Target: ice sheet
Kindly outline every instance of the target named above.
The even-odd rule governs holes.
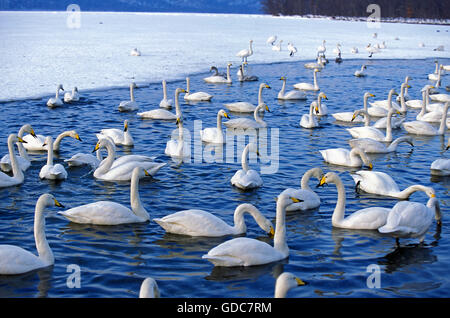
[[[342,58],[367,58],[368,54],[363,48],[369,43],[375,44],[385,41],[387,47],[373,58],[399,58],[410,59],[432,57],[450,57],[449,26],[393,23],[382,23],[379,29],[369,28],[366,22],[356,21],[337,21],[329,19],[309,19],[297,17],[276,17],[260,15],[170,13],[115,13],[81,12],[80,28],[69,28],[67,22],[70,12],[0,12],[0,69],[3,79],[0,83],[0,101],[39,97],[54,94],[57,84],[63,84],[67,91],[76,85],[80,91],[127,85],[132,81],[139,83],[159,82],[163,79],[170,80],[179,79],[191,73],[208,72],[211,65],[216,65],[224,72],[227,62],[233,62],[233,78],[240,60],[235,54],[248,46],[248,40],[253,39],[254,54],[248,59],[249,63],[269,63],[298,60],[309,60],[315,58],[317,46],[321,44],[324,38],[327,42],[327,57],[334,58],[332,51],[338,42],[342,45]],[[283,40],[281,53],[274,51],[266,44],[266,40],[272,34]],[[286,48],[288,42],[293,42],[299,52],[291,58]],[[137,47],[143,54],[138,57],[128,55],[131,49]],[[444,52],[433,51],[438,45],[444,45]],[[359,54],[349,53],[354,46],[359,48]],[[375,31],[378,35],[377,40],[371,36]],[[421,41],[426,47],[418,47]]]

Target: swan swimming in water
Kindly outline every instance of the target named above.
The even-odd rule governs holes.
[[[291,91],[285,92],[286,86],[286,76],[285,78],[284,76],[279,79],[283,81],[282,87],[279,93],[278,94],[277,98],[281,100],[306,100],[307,98],[305,93],[297,90],[293,90]]]
[[[304,281],[297,277],[293,274],[288,272],[283,272],[285,273],[280,274],[277,279],[276,281],[274,298],[285,298],[287,294],[288,291],[298,286],[303,286],[307,284]]]
[[[10,134],[8,137],[8,143],[9,157],[11,161],[11,165],[13,176],[8,175],[0,171],[0,188],[10,187],[11,186],[15,186],[24,183],[24,175],[22,170],[19,165],[17,158],[14,151],[14,144],[18,142],[23,143],[27,143],[23,139],[14,134]]]
[[[258,129],[259,128],[263,128],[267,127],[267,123],[263,120],[260,114],[260,111],[266,111],[271,112],[266,104],[262,103],[257,106],[254,110],[254,119],[244,118],[238,118],[232,119],[224,123],[224,125],[228,128],[239,128],[243,129],[252,128]]]
[[[205,92],[199,92],[191,93],[190,90],[190,79],[188,76],[186,79],[187,86],[186,90],[186,94],[184,95],[184,99],[188,101],[210,101],[213,97],[214,96],[210,94]]]
[[[60,83],[57,87],[56,94],[54,98],[50,98],[47,102],[47,106],[51,108],[56,108],[54,107],[62,106],[63,104],[63,103],[59,96],[59,92],[64,90],[63,86]]]
[[[255,110],[256,106],[251,103],[247,102],[235,102],[233,103],[227,103],[225,104],[226,108],[233,112],[248,113],[253,113]],[[271,87],[265,83],[261,83],[259,86],[258,95],[258,105],[260,105],[264,103],[262,97],[262,92],[264,88],[271,89]]]
[[[66,92],[64,95],[64,102],[67,103],[75,102],[79,101],[80,97],[77,86],[76,88],[75,86],[72,91],[73,92]]]
[[[248,156],[250,151],[255,152],[260,157],[256,144],[250,142],[244,149],[241,158],[242,169],[238,170],[231,179],[231,184],[243,190],[252,189],[260,187],[264,184],[258,172],[252,169],[249,169],[248,162]]]
[[[16,156],[19,166],[22,171],[26,171],[31,165],[31,162],[27,152],[22,142],[18,142],[16,145],[18,149],[19,153],[18,157]],[[9,153],[1,158],[0,162],[1,170],[5,172],[9,172],[12,171],[11,161]],[[36,138],[36,134],[30,124],[24,124],[20,129],[17,135],[19,137],[22,139],[25,132],[28,132],[32,136]]]
[[[167,98],[167,84],[165,80],[162,81],[163,89],[163,97],[161,101],[160,102],[159,106],[162,108],[171,108],[173,105],[173,100]]]
[[[323,150],[319,150],[325,162],[332,164],[341,166],[354,167],[361,167],[363,164],[367,166],[371,169],[373,168],[372,162],[363,150],[356,147],[350,150],[343,148],[331,148]]]
[[[30,134],[26,134],[23,138],[26,142],[24,145],[25,149],[29,151],[47,151],[48,147],[45,143],[45,136],[41,135],[37,135],[33,136]],[[60,144],[63,139],[67,137],[70,137],[80,141],[82,141],[78,133],[74,129],[69,131],[65,131],[58,135],[55,140],[53,146],[53,152],[59,152],[60,148]]]
[[[226,112],[222,109],[218,111],[217,116],[217,127],[207,128],[204,129],[200,131],[200,136],[203,142],[219,144],[223,144],[225,141],[223,134],[222,127],[222,117],[228,118],[229,119],[230,118]]]
[[[129,127],[128,120],[124,120],[124,126],[123,130],[118,129],[114,128],[102,129],[99,134],[96,134],[97,138],[100,139],[105,137],[106,136],[111,138],[113,142],[117,145],[129,146],[133,146],[134,144],[134,140],[129,130]]]
[[[165,120],[176,120],[180,115],[181,117],[181,111],[179,103],[179,94],[182,93],[186,93],[185,89],[179,88],[175,89],[175,106],[176,112],[175,114],[165,109],[160,108],[147,111],[138,113],[137,114],[138,117],[146,119]]]
[[[130,100],[128,101],[121,101],[118,107],[118,110],[122,112],[129,112],[133,111],[138,110],[139,107],[137,102],[135,101],[134,92],[134,88],[137,88],[136,84],[133,81],[130,85]]]
[[[319,91],[319,87],[317,81],[317,74],[319,71],[319,69],[314,69],[313,74],[313,84],[308,83],[304,82],[298,83],[293,85],[294,88],[299,90],[314,91]]]
[[[226,76],[219,74],[217,68],[214,66],[211,67],[211,70],[215,70],[216,73],[213,75],[202,79],[206,82],[209,83],[222,83],[231,84],[232,82],[232,80],[230,74],[230,67],[233,65],[230,63],[227,64],[227,69]]]
[[[47,163],[41,169],[39,175],[40,179],[57,180],[63,180],[67,179],[68,174],[63,165],[58,163],[54,164],[53,155],[54,157],[53,150],[53,139],[51,136],[47,136],[45,140],[45,144],[48,148]]]

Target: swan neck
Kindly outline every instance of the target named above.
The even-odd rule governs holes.
[[[388,113],[386,125],[386,132],[385,141],[392,141],[392,117],[393,113],[392,109],[394,108],[391,108],[391,109]]]
[[[241,156],[241,162],[242,168],[246,173],[249,169],[248,160],[249,149],[249,145],[248,145],[244,148],[243,152]]]
[[[262,96],[262,91],[264,87],[265,86],[261,85],[260,86],[258,94],[258,105],[262,103],[263,103]]]
[[[133,171],[130,188],[130,203],[132,210],[136,216],[146,221],[149,220],[150,217],[148,213],[143,206],[141,200],[140,201],[139,188],[139,180],[140,182],[139,174],[139,170],[141,169],[136,170],[138,171]]]
[[[369,95],[364,95],[363,103],[363,107],[364,111],[366,111],[367,113],[368,107],[368,99]]]
[[[445,133],[446,125],[447,114],[449,105],[449,102],[445,102],[447,103],[445,104],[441,120],[440,125],[438,132],[439,135],[443,135]]]
[[[407,110],[405,100],[405,91],[407,88],[407,87],[404,83],[401,88],[400,97],[401,110],[404,114]]]
[[[176,115],[177,117],[181,117],[181,111],[179,101],[179,96],[180,92],[177,90],[175,93],[175,101]]]
[[[336,186],[337,187],[338,195],[336,206],[332,216],[332,222],[333,226],[336,226],[340,224],[344,219],[345,214],[346,196],[345,188],[342,182],[339,178],[335,178],[333,182]]]
[[[287,257],[289,254],[289,250],[288,246],[286,242],[286,228],[285,221],[286,211],[280,199],[277,203],[276,212],[276,220],[274,240],[274,248],[285,256]]]
[[[24,175],[20,167],[19,166],[17,158],[14,151],[14,144],[13,140],[8,139],[8,148],[10,160],[14,178],[22,180],[24,179]]]
[[[317,81],[317,72],[314,72],[313,75],[313,79],[315,89],[317,86],[318,88]]]
[[[163,99],[167,100],[167,89],[166,82],[164,79],[162,83],[163,85]]]
[[[426,205],[429,209],[434,210],[435,218],[436,220],[440,222],[442,218],[442,216],[438,200],[435,198],[430,198],[427,203],[427,205]]]
[[[389,145],[388,150],[390,152],[392,152],[396,150],[398,146],[401,142],[407,142],[408,138],[407,136],[403,136],[396,139]]]
[[[103,174],[109,171],[115,159],[116,153],[115,148],[116,147],[109,142],[104,145],[104,146],[107,150],[107,155],[106,159],[102,160],[101,165],[96,169],[95,173],[98,174],[98,173]]]
[[[262,214],[253,206],[249,204],[241,204],[235,209],[234,216],[234,228],[235,234],[238,234],[245,233],[247,229],[247,227],[245,223],[244,214],[247,213],[251,215],[259,225],[264,218],[263,218]]]
[[[70,132],[67,132],[67,131],[58,135],[53,144],[53,151],[54,151],[58,152],[60,148],[60,144],[63,138],[70,136]]]
[[[301,179],[301,189],[312,191],[310,187],[309,188],[309,184],[310,178],[314,175],[315,171],[315,168],[313,168],[304,173],[303,177]]]
[[[403,190],[399,192],[396,196],[401,199],[407,199],[415,192],[419,191],[423,191],[425,192],[427,188],[425,186],[419,185],[412,185]]]
[[[231,81],[230,70],[230,65],[227,65],[227,81]],[[242,70],[242,74],[243,76],[243,72]]]
[[[51,266],[54,262],[54,256],[52,251],[47,241],[45,233],[45,218],[43,214],[45,206],[44,200],[39,199],[37,203],[35,208],[34,227],[34,235],[36,247],[39,257],[42,261]]]
[[[47,160],[47,165],[53,165],[54,158],[53,149],[53,141],[50,137],[47,143],[47,149],[48,147],[47,153],[48,151]]]
[[[263,106],[257,106],[254,111],[254,118],[256,122],[260,123],[264,123],[264,122],[260,116],[259,111]]]

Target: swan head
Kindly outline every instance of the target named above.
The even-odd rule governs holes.
[[[92,152],[95,152],[101,148],[105,148],[108,146],[113,147],[111,148],[115,149],[115,145],[112,139],[108,136],[106,137],[102,137],[102,138],[98,140],[94,149]]]
[[[123,131],[126,132],[127,132],[129,127],[128,124],[128,120],[125,120],[124,123],[124,127]]]
[[[270,112],[270,110],[267,104],[263,103],[262,103],[258,105],[257,108],[258,111],[262,109],[262,110]]]
[[[357,116],[360,115],[368,116],[368,113],[363,109],[359,109],[361,110],[357,110],[353,113],[351,121],[352,121],[353,123],[354,119],[356,119]]]
[[[182,93],[186,93],[187,91],[185,89],[181,88],[177,88],[175,91],[176,94]]]
[[[396,89],[391,89],[389,92],[389,94],[390,96],[394,95],[398,96],[399,94],[394,90]]]
[[[321,92],[318,96],[319,100],[321,98],[327,99],[325,100],[328,100],[327,95],[326,97],[325,93]]]
[[[352,153],[359,155],[364,164],[365,165],[371,170],[373,169],[373,165],[370,159],[367,155],[361,148],[356,147],[352,149],[351,152]]]
[[[52,143],[53,143],[53,138],[50,136],[46,136],[44,140],[43,146],[46,146]]]
[[[137,88],[137,86],[135,82],[133,82],[130,84],[130,88]]]
[[[264,83],[263,83],[259,85],[263,88],[271,89],[271,88],[268,84]]]
[[[320,181],[324,175],[324,174],[323,170],[319,167],[316,167],[311,169],[312,173],[312,175]]]
[[[321,71],[317,68],[315,68],[314,71],[314,73],[317,73]]]
[[[38,202],[42,204],[47,207],[54,206],[52,205],[59,207],[64,208],[64,207],[52,194],[46,193],[44,194],[43,194],[39,197]]]
[[[68,131],[68,136],[80,141],[82,141],[79,135],[75,130],[70,130],[72,131]]]
[[[10,134],[8,138],[8,143],[14,143],[18,142],[23,143],[28,143],[20,137],[19,137],[15,134]]]
[[[279,79],[285,81],[286,81],[286,77],[283,76]]]
[[[277,204],[277,208],[278,206],[284,209],[289,205],[293,203],[299,203],[304,201],[295,197],[284,194],[280,194],[279,196],[275,198]]]
[[[63,85],[61,84],[59,84],[57,88],[58,92],[60,90],[64,91]]]
[[[425,85],[422,89],[421,91],[424,92],[431,90],[429,89],[433,89],[436,87],[432,85]]]
[[[21,130],[25,132],[27,132],[32,136],[35,138],[37,138],[37,137],[34,130],[30,124],[26,124],[22,126]]]
[[[373,97],[375,97],[375,95],[371,93],[367,92],[364,94],[364,98]]]
[[[143,281],[141,285],[139,294],[139,298],[159,298],[160,296],[160,292],[158,286],[156,282],[153,278],[149,277]]]
[[[284,298],[288,290],[295,288],[295,287],[307,285],[304,281],[297,277],[293,274],[288,272],[284,272],[278,276],[275,286],[275,298],[282,297]]]
[[[225,110],[221,109],[222,110],[219,110],[218,114],[223,117],[228,118],[226,119],[230,119],[230,118],[228,114]]]
[[[262,157],[261,156],[259,152],[256,144],[254,143],[249,143],[247,146],[249,151],[251,151],[257,154],[258,157]]]

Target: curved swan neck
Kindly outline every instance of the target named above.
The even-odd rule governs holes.
[[[309,186],[309,182],[311,177],[317,175],[315,174],[320,174],[321,170],[320,168],[313,168],[304,173],[303,177],[301,179],[301,189],[308,190],[312,191],[310,187]]]
[[[245,233],[247,229],[247,227],[245,223],[244,214],[247,213],[251,215],[259,225],[264,218],[261,213],[257,208],[250,204],[241,204],[235,209],[234,216],[234,227],[233,227],[236,234]]]
[[[410,144],[410,137],[406,136],[403,136],[396,139],[389,145],[388,150],[390,152],[391,152],[395,151],[400,143],[405,142],[409,142]]]
[[[130,190],[130,203],[132,210],[136,216],[143,219],[147,221],[150,217],[148,213],[143,206],[141,200],[140,201],[139,188],[139,183],[140,179],[139,175],[141,171],[141,169],[135,169],[133,172],[131,181]]]
[[[426,108],[428,104],[428,89],[427,89],[423,91],[422,92],[422,105],[420,113],[416,116],[418,117],[422,117],[421,116],[425,115],[426,111]]]
[[[427,192],[425,191],[429,188],[421,185],[413,185],[411,186],[410,186],[405,189],[397,194],[396,197],[397,197],[401,199],[407,199],[415,192],[420,191]]]
[[[434,197],[429,199],[426,206],[430,209],[434,210],[435,216],[436,221],[438,221],[438,225],[439,223],[440,225],[442,216],[438,200]]]
[[[58,152],[60,148],[60,144],[63,138],[70,136],[71,133],[68,131],[66,131],[58,135],[53,144],[53,151],[54,151]]]
[[[443,135],[445,133],[446,125],[447,114],[449,105],[449,102],[446,102],[442,115],[440,126],[438,130],[438,134],[441,135]]]
[[[94,173],[98,173],[103,174],[109,171],[115,159],[116,154],[115,147],[110,141],[104,143],[102,147],[107,149],[107,158],[103,159],[100,165],[96,170]]]
[[[28,154],[25,148],[21,142],[16,143],[16,144],[18,148],[19,154],[21,157],[29,161],[30,161]],[[18,137],[23,138],[23,136],[26,130],[27,130],[31,127],[27,124],[22,126],[17,135]]]
[[[349,154],[351,163],[356,162],[354,161],[360,162],[360,160],[364,162],[364,164],[368,164],[369,161],[365,153],[359,148],[353,148],[350,152]]]
[[[403,83],[401,86],[400,98],[401,110],[403,113],[407,112],[407,110],[405,100],[405,91],[407,87],[407,84]]]
[[[54,256],[52,251],[47,241],[45,233],[45,218],[43,214],[45,206],[45,202],[44,198],[39,198],[36,204],[35,210],[34,225],[34,234],[35,242],[39,257],[42,261],[49,265],[54,264]]]
[[[11,136],[9,137],[8,138],[8,148],[10,160],[14,178],[22,180],[24,179],[24,175],[21,169],[17,160],[17,158],[14,151],[14,140]]]
[[[264,123],[263,119],[260,116],[259,111],[260,109],[264,109],[264,105],[262,104],[260,104],[255,108],[254,113],[254,118],[256,122],[260,123]]]
[[[287,257],[289,254],[289,250],[288,246],[286,242],[286,232],[285,217],[286,213],[284,200],[279,198],[277,201],[276,212],[276,220],[274,240],[274,249],[275,249]]]

